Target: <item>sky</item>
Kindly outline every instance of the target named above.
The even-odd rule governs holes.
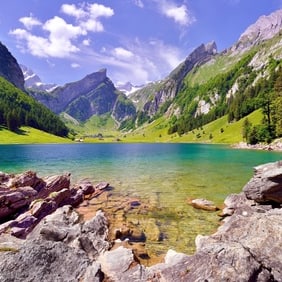
[[[0,40],[9,50],[19,63],[31,68],[46,83],[55,83],[60,85],[81,79],[88,74],[98,71],[103,68],[107,68],[107,75],[115,84],[129,82],[139,85],[164,78],[196,48],[201,44],[215,41],[219,52],[232,46],[249,25],[253,24],[260,16],[269,14],[282,8],[282,0],[111,0],[91,1],[55,0],[51,1],[43,0],[9,0],[1,2],[0,13]]]

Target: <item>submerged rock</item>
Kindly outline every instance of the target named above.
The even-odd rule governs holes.
[[[194,207],[194,208],[199,209],[205,210],[208,211],[218,211],[219,209],[214,203],[214,202],[204,199],[194,199],[192,200],[188,200],[188,203]]]

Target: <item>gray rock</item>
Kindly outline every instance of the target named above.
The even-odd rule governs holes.
[[[111,281],[121,281],[126,282],[137,281],[141,282],[142,281],[146,281],[145,267],[136,263],[133,255],[132,250],[120,246],[117,249],[103,253],[98,260],[101,265],[101,269],[110,280]]]
[[[70,174],[66,174],[64,175],[59,175],[49,176],[45,178],[44,179],[44,180],[46,184],[45,188],[40,191],[38,195],[38,197],[44,198],[48,196],[50,193],[57,192],[65,188],[69,188],[70,186]]]
[[[243,190],[247,198],[255,201],[259,203],[263,203],[274,202],[282,205],[282,161],[277,161],[279,162],[265,164],[255,167],[255,173],[253,177],[245,186]]]
[[[80,281],[90,263],[89,259],[85,253],[74,249],[61,242],[56,242],[37,240],[27,240],[18,252],[0,252],[0,281],[12,282],[38,281],[51,282]]]
[[[263,41],[271,38],[278,34],[282,27],[282,10],[278,10],[274,12],[267,16],[264,15],[260,17],[259,18],[254,24],[250,25],[240,37],[239,40],[233,48],[233,50],[240,50],[248,48]]]

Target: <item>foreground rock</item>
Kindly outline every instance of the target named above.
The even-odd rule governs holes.
[[[65,206],[56,210],[53,214],[46,216],[30,233],[25,240],[19,240],[7,234],[0,236],[0,246],[3,250],[0,254],[0,281],[123,281],[127,282],[138,281],[149,281],[153,282],[176,281],[282,281],[282,211],[279,200],[282,180],[281,175],[281,162],[256,167],[254,176],[245,187],[242,193],[228,196],[225,201],[226,206],[223,210],[223,223],[216,233],[210,236],[197,236],[196,241],[197,250],[195,254],[190,256],[169,250],[163,262],[147,268],[139,262],[132,250],[127,248],[125,243],[113,249],[108,240],[108,223],[104,215],[100,210],[94,218],[82,223],[79,214],[69,206]],[[265,196],[266,185],[270,189],[271,199]],[[255,191],[255,201],[252,197],[250,191]]]
[[[23,238],[46,216],[50,214],[60,207],[67,205],[77,206],[84,201],[85,196],[90,195],[96,192],[100,194],[110,184],[106,183],[97,184],[97,189],[90,182],[84,181],[76,185],[75,187],[71,187],[70,182],[70,174],[49,176],[44,178],[39,178],[34,171],[28,171],[18,175],[8,174],[0,172],[0,224],[0,234],[5,232],[21,238]]]
[[[108,234],[107,221],[103,213],[99,212],[93,219],[80,224],[79,215],[71,206],[67,205],[58,209],[51,215],[45,217],[28,236],[27,240],[20,240],[15,244],[13,239],[9,239],[10,234],[5,237],[6,242],[5,249],[10,251],[6,252],[0,251],[0,281],[102,281],[104,276],[100,270],[100,266],[95,261],[98,255],[109,248],[109,244],[106,240]],[[4,246],[2,242],[2,251]]]
[[[253,178],[247,183],[243,190],[247,198],[255,201],[259,203],[268,203],[270,202],[278,204],[282,204],[282,161],[280,161],[275,163],[262,165],[255,167],[255,174]]]

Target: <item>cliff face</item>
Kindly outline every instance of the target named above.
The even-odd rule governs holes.
[[[49,93],[43,92],[31,91],[31,93],[34,97],[53,111],[58,114],[62,112],[66,112],[79,121],[84,121],[88,119],[93,115],[101,115],[106,113],[110,113],[112,114],[119,96],[124,94],[119,93],[111,81],[106,74],[106,68],[99,71],[94,73],[93,73],[78,81],[69,83],[62,87],[58,87],[53,91]],[[122,121],[127,116],[126,111],[126,105],[125,107],[125,114],[118,115],[118,121]],[[135,115],[135,111],[131,111],[130,116],[131,117]]]
[[[217,48],[215,42],[212,42],[205,45],[203,44],[197,48],[187,57],[185,61],[181,64],[173,71],[170,74],[166,79],[160,82],[158,86],[153,89],[153,92],[150,85],[148,88],[148,92],[150,92],[147,102],[144,103],[143,111],[145,111],[149,116],[153,116],[157,112],[161,105],[168,101],[171,101],[177,94],[182,85],[183,81],[185,77],[194,67],[202,64],[210,60],[217,52]],[[146,91],[146,88],[142,88],[142,92]],[[138,90],[135,94],[135,96],[138,96]],[[157,88],[159,90],[154,90]],[[134,96],[131,97],[134,99]]]
[[[282,27],[282,9],[274,12],[267,16],[261,16],[255,23],[251,25],[246,29],[244,33],[242,33],[238,41],[232,48],[233,51],[237,50],[241,51],[257,44],[261,42],[272,38],[279,33]]]
[[[17,61],[12,55],[6,47],[0,41],[0,75],[13,84],[18,88],[22,90],[24,90],[24,77],[20,67]]]

